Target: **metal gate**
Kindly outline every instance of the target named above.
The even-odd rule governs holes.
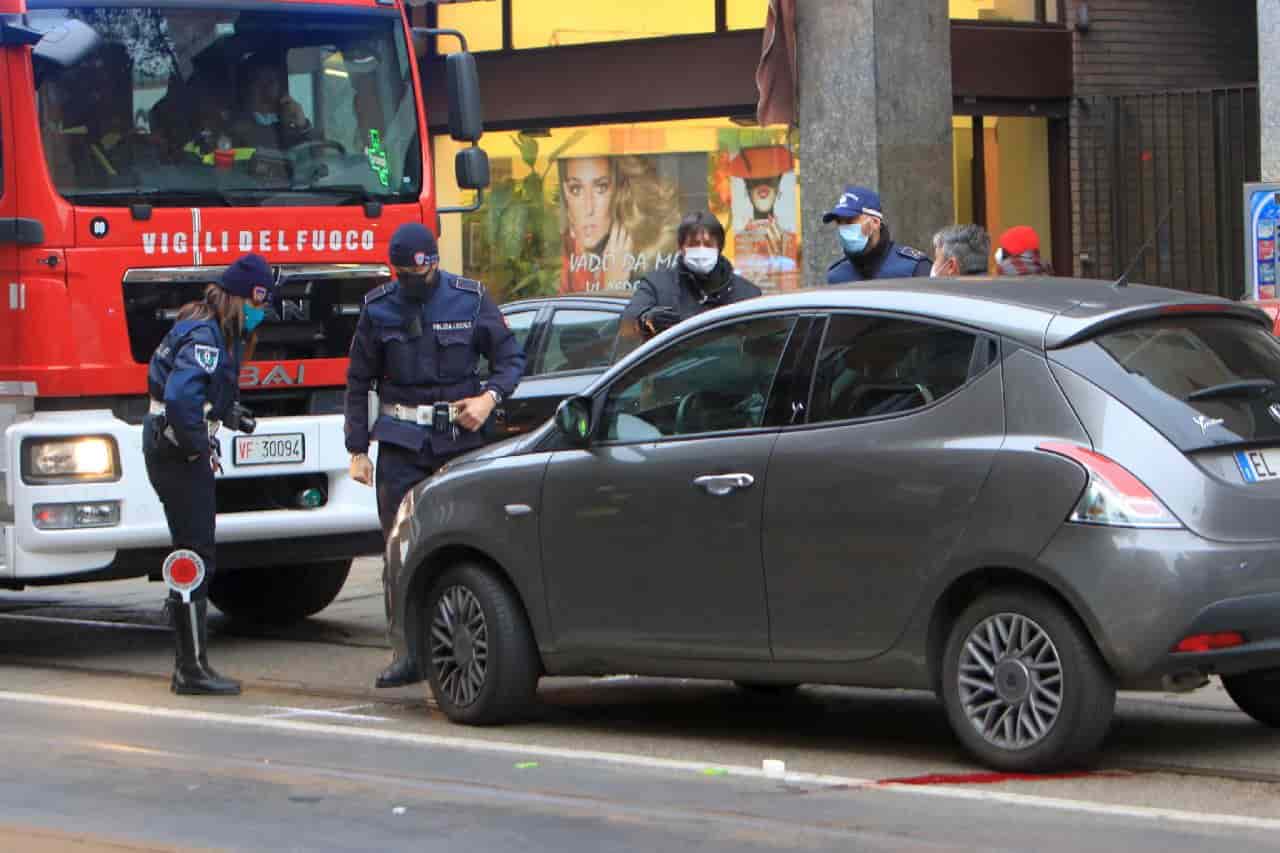
[[[1152,244],[1130,273],[1131,281],[1237,298],[1245,292],[1241,187],[1246,182],[1259,180],[1261,135],[1258,90],[1255,85],[1235,88],[1081,98],[1077,109],[1078,250],[1085,275],[1116,279],[1147,244]]]

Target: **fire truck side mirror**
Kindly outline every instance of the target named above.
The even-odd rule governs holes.
[[[479,141],[483,132],[483,111],[480,94],[480,87],[475,57],[467,51],[448,54],[445,59],[446,63],[450,135],[454,140],[474,143]]]
[[[490,168],[487,154],[483,149],[476,147],[469,147],[458,152],[455,159],[455,171],[457,184],[460,189],[484,189],[488,187],[490,182]]]
[[[101,39],[98,33],[90,26],[81,21],[68,19],[47,31],[35,46],[33,52],[33,68],[38,86],[43,77],[50,72],[75,66],[100,46]]]

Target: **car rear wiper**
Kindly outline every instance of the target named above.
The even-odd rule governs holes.
[[[1185,397],[1185,401],[1189,402],[1207,399],[1222,397],[1261,395],[1280,386],[1275,380],[1265,379],[1249,379],[1215,385],[1195,391]]]

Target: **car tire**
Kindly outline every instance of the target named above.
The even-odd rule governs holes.
[[[235,621],[271,625],[283,625],[293,623],[319,613],[335,600],[349,576],[353,559],[216,572],[209,586],[209,598],[218,609]]]
[[[773,683],[750,681],[734,681],[735,686],[747,693],[763,696],[780,698],[793,694],[799,687],[800,683]]]
[[[1223,684],[1227,692],[1239,709],[1260,723],[1271,727],[1280,728],[1280,668],[1271,668],[1222,677]]]
[[[454,722],[472,725],[493,725],[511,721],[533,706],[541,666],[533,635],[518,597],[508,584],[488,569],[474,564],[461,564],[450,568],[436,581],[427,597],[424,615],[422,649],[432,696],[442,711]]]
[[[966,608],[950,629],[942,663],[942,698],[951,727],[964,746],[984,764],[1002,772],[1042,772],[1086,764],[1107,733],[1115,709],[1115,682],[1091,639],[1075,617],[1046,595],[1032,590],[1008,589],[985,594]]]

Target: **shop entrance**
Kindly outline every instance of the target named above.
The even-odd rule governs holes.
[[[953,116],[953,173],[956,222],[981,224],[992,234],[993,246],[1003,230],[1016,225],[1030,225],[1040,236],[1042,258],[1053,259],[1055,268],[1060,274],[1070,270],[1065,257],[1060,264],[1054,241],[1055,219],[1050,136],[1051,119],[1040,117],[979,115]]]

